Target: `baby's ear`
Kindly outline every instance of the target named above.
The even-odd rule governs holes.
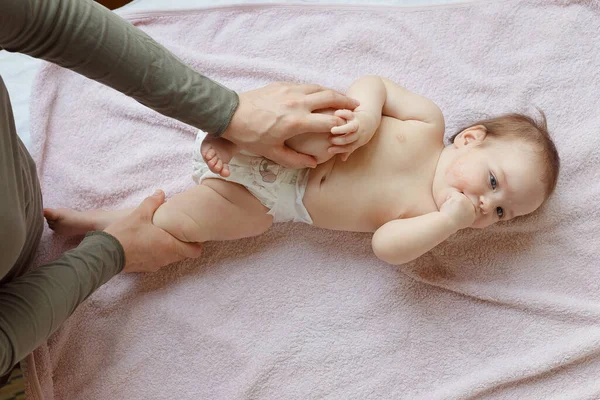
[[[479,144],[485,140],[487,133],[485,126],[481,125],[476,125],[466,129],[461,132],[455,137],[454,142],[455,147],[461,147],[466,145]]]

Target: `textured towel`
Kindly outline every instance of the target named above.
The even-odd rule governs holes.
[[[600,228],[599,224],[600,74],[600,6],[597,1],[511,0],[418,9],[378,7],[286,5],[225,7],[175,13],[128,16],[135,23],[191,65],[238,92],[279,80],[315,82],[343,90],[356,78],[370,73],[385,76],[437,102],[447,118],[448,134],[485,115],[543,108],[564,163],[556,194],[534,215],[482,231],[463,231],[412,264],[392,267],[377,260],[370,249],[370,235],[327,231],[301,224],[279,224],[262,236],[234,242],[207,244],[202,259],[168,267],[156,274],[118,276],[94,293],[49,341],[35,352],[37,373],[47,399],[437,399],[600,399]],[[171,195],[191,186],[191,153],[195,130],[150,111],[127,97],[73,73],[48,65],[39,73],[34,92],[32,135],[47,206],[84,209],[135,206],[158,186]],[[41,259],[51,258],[77,241],[44,234]]]

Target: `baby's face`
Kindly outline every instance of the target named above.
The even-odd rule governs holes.
[[[477,146],[475,140],[465,144],[457,139],[455,143],[455,154],[445,172],[445,182],[447,189],[461,192],[472,202],[476,209],[477,215],[472,228],[484,228],[499,221],[504,221],[533,212],[541,205],[545,198],[545,189],[540,177],[543,166],[540,157],[536,154],[532,145],[516,140],[490,140],[483,146]]]

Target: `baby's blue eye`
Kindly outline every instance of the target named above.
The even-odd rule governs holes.
[[[496,210],[498,217],[501,218],[504,216],[504,212],[502,208],[503,207],[497,207]]]
[[[496,178],[492,175],[490,173],[490,183],[492,187],[493,191],[494,189],[495,191],[497,184]]]

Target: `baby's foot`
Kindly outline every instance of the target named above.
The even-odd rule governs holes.
[[[215,138],[207,135],[204,139],[201,145],[201,153],[210,170],[214,173],[220,174],[223,177],[228,177],[230,174],[228,163],[239,150],[235,144],[223,138]]]
[[[82,212],[66,208],[60,208],[56,209],[44,208],[44,216],[50,228],[59,234],[66,235],[81,235],[90,231],[103,230],[114,220],[113,212],[109,211],[97,210],[86,211]]]

